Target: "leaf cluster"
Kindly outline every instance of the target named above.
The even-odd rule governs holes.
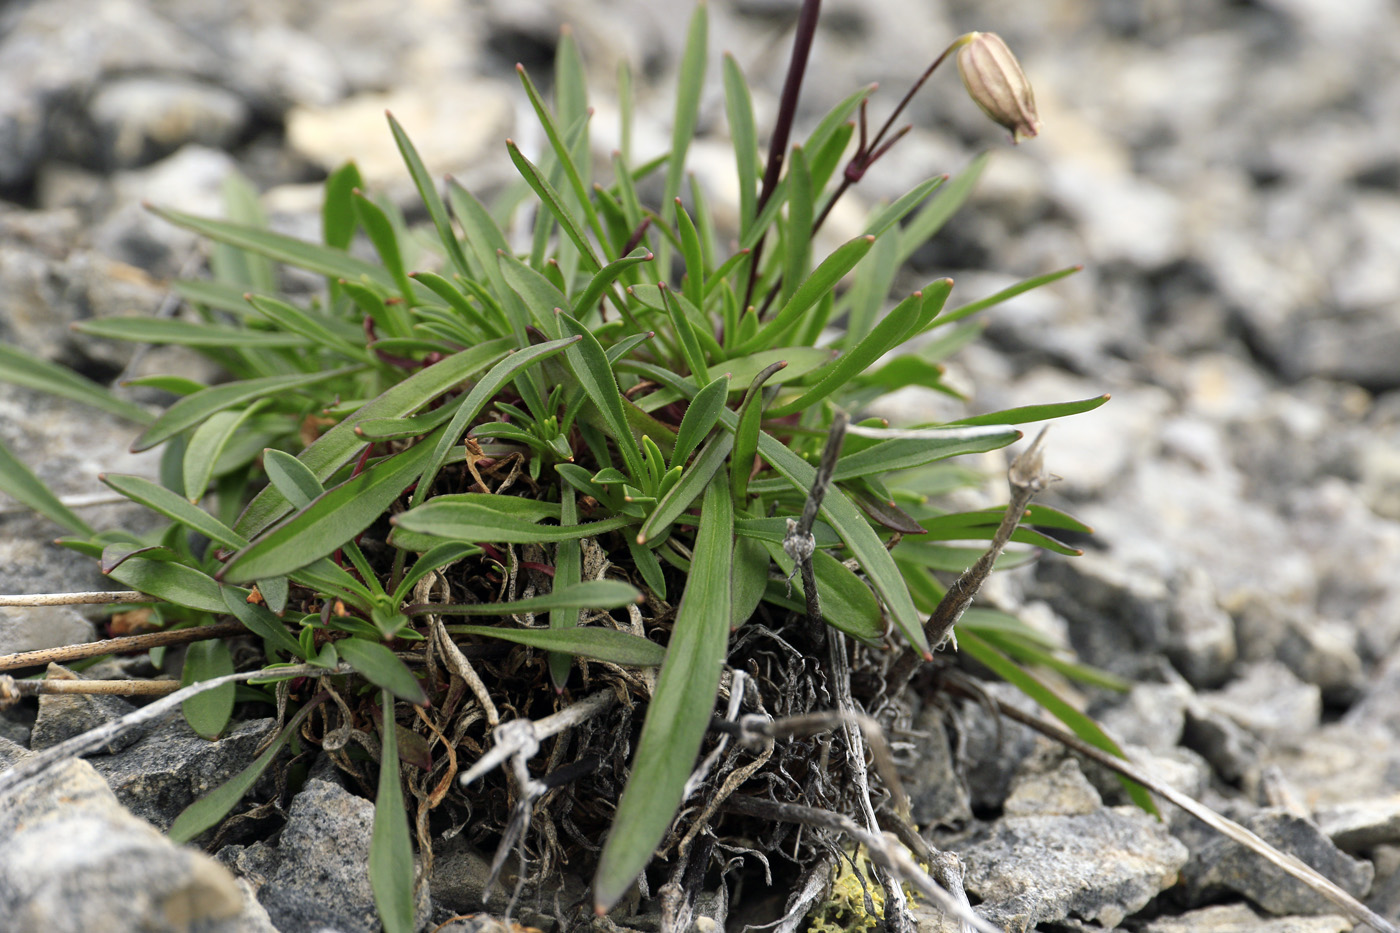
[[[787,520],[801,513],[834,412],[859,413],[880,396],[911,385],[955,396],[940,364],[979,332],[973,314],[1074,270],[1055,271],[953,308],[949,278],[903,292],[897,272],[967,199],[985,162],[981,157],[954,178],[932,176],[873,212],[861,234],[818,257],[813,238],[835,199],[867,87],[841,101],[783,156],[787,170],[768,189],[750,93],[738,62],[725,56],[721,73],[739,193],[736,229],[718,230],[707,194],[685,171],[708,60],[705,6],[691,19],[668,152],[639,163],[624,149],[595,167],[582,63],[567,33],[560,42],[552,107],[522,67],[518,74],[549,145],[533,159],[506,141],[520,181],[493,208],[453,180],[440,187],[393,116],[388,120],[430,224],[411,229],[396,206],[368,192],[353,162],[326,179],[319,244],[269,231],[253,191],[236,178],[228,187],[226,220],[155,208],[165,220],[212,240],[211,279],[175,283],[188,311],[181,319],[121,318],[83,322],[81,331],[114,339],[190,347],[220,365],[229,379],[206,386],[177,373],[135,380],[176,399],[156,417],[96,385],[0,346],[0,368],[8,380],[84,402],[142,427],[132,449],[162,448],[160,480],[108,474],[106,485],[170,520],[153,535],[92,529],[3,450],[3,489],[70,530],[65,545],[93,556],[114,580],[145,593],[163,625],[190,625],[231,614],[263,643],[268,686],[210,691],[186,703],[186,717],[202,735],[221,733],[237,699],[273,698],[279,664],[348,665],[381,692],[382,773],[371,870],[386,929],[409,929],[412,919],[410,840],[396,764],[402,749],[395,704],[441,703],[440,686],[405,659],[434,637],[430,619],[466,614],[496,621],[442,628],[456,644],[505,643],[543,652],[553,687],[567,688],[576,659],[658,669],[630,773],[596,871],[595,902],[610,908],[643,870],[668,831],[709,725],[732,632],[758,613],[803,612],[803,593],[783,544]],[[946,492],[980,477],[949,458],[1000,449],[1021,437],[1015,425],[1086,411],[1104,402],[1098,398],[985,415],[882,438],[848,437],[815,526],[814,577],[826,625],[873,649],[901,643],[930,654],[920,622],[944,594],[937,574],[967,567],[1001,522],[1001,509],[951,513],[938,505]],[[1092,677],[1012,617],[973,609],[960,625],[964,650],[1032,692],[1047,691],[1020,663]],[[190,808],[172,832],[189,839],[220,821],[324,694],[299,712],[249,771]],[[1035,505],[1013,539],[1028,547],[1002,558],[1008,567],[1042,550],[1075,554],[1051,534],[1088,531],[1067,514]],[[183,675],[190,683],[233,671],[228,645],[209,641],[190,653]],[[325,288],[308,303],[278,293],[281,265],[323,275]],[[647,635],[613,625],[607,611],[643,604],[660,621]],[[547,570],[548,591],[517,596],[513,581],[522,562]],[[620,575],[587,576],[585,547],[603,550]],[[459,604],[429,597],[442,582],[465,598]],[[621,138],[633,137],[625,79]],[[374,249],[375,263],[350,250],[357,238]],[[642,196],[660,179],[660,202]]]

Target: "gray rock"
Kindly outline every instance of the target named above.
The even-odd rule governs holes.
[[[93,766],[108,782],[120,801],[135,814],[165,831],[185,807],[224,783],[252,762],[261,743],[271,735],[277,725],[274,719],[258,719],[237,724],[221,739],[211,742],[196,735],[180,717],[169,721],[120,753],[91,759]]]
[[[1267,912],[1276,915],[1320,915],[1335,912],[1334,905],[1240,845],[1201,827],[1183,833],[1192,849],[1192,859],[1182,871],[1183,895],[1192,906],[1214,902],[1224,892],[1242,895]],[[1357,898],[1363,897],[1371,886],[1374,870],[1370,862],[1354,859],[1340,851],[1315,824],[1277,809],[1266,809],[1238,817],[1238,821],[1272,845],[1301,859]]]
[[[1126,744],[1121,746],[1132,762],[1163,783],[1189,796],[1199,799],[1209,785],[1212,767],[1203,757],[1187,748],[1178,746],[1158,752],[1138,745]],[[1080,760],[1085,775],[1106,803],[1113,805],[1129,805],[1131,801],[1125,788],[1115,772],[1095,762]],[[1169,806],[1162,806],[1163,814],[1174,821],[1179,811]]]
[[[1366,900],[1366,904],[1382,916],[1391,918],[1400,917],[1400,846],[1384,845],[1379,847],[1371,854],[1376,868],[1376,878],[1371,892]]]
[[[960,750],[960,763],[964,771],[972,808],[976,812],[1001,809],[1018,768],[1026,761],[1045,756],[1058,757],[1059,747],[1029,728],[991,714],[980,704],[968,702],[962,705],[958,720],[963,733]],[[982,686],[997,702],[1025,709],[1031,708],[1030,700],[1006,683],[987,683]]]
[[[54,746],[65,740],[119,719],[137,709],[132,703],[118,696],[79,694],[46,694],[39,697],[39,708],[29,746],[36,751]],[[140,738],[141,730],[133,730],[110,741],[100,749],[109,754],[128,747]],[[50,664],[47,673],[49,679],[77,679],[77,675],[55,664]]]
[[[937,706],[929,705],[920,711],[913,724],[913,751],[910,766],[902,769],[901,778],[910,797],[912,817],[915,824],[924,827],[935,825],[961,825],[971,818],[968,792],[957,772],[948,738],[944,711]]]
[[[1135,683],[1126,695],[1116,697],[1107,704],[1092,706],[1090,712],[1095,721],[1120,742],[1141,746],[1156,752],[1166,752],[1179,744],[1185,725],[1186,708],[1192,697],[1191,689],[1179,681],[1174,683]]]
[[[1053,769],[1037,773],[1020,773],[1014,781],[1004,805],[1004,817],[1075,816],[1092,814],[1104,805],[1097,791],[1084,775],[1076,761],[1066,758]]]
[[[381,929],[367,870],[374,811],[374,802],[355,796],[335,785],[313,780],[294,798],[277,850],[277,865],[257,893],[260,901],[280,933],[313,933],[329,926],[343,933],[377,933]],[[427,884],[420,886],[419,923],[425,921],[428,908]]]
[[[1337,804],[1318,810],[1315,816],[1318,826],[1339,848],[1352,853],[1365,851],[1384,844],[1400,844],[1400,793],[1388,797],[1358,800],[1349,803]]]
[[[1238,654],[1235,628],[1229,614],[1220,607],[1216,599],[1215,588],[1207,572],[1202,567],[1191,567],[1179,578],[1173,581],[1171,601],[1163,647],[1171,662],[1189,683],[1200,688],[1218,686],[1225,681]]]
[[[1325,700],[1338,703],[1354,700],[1364,681],[1363,665],[1357,651],[1355,626],[1344,623],[1320,619],[1304,607],[1278,599],[1261,592],[1248,595],[1233,607],[1237,642],[1243,647],[1242,658],[1247,661],[1281,660],[1301,681],[1318,686]]]
[[[1393,738],[1400,738],[1400,650],[1395,650],[1379,671],[1372,676],[1361,699],[1343,718],[1343,723],[1362,731],[1378,731],[1388,734]]]
[[[1142,933],[1346,933],[1352,929],[1354,922],[1344,917],[1333,915],[1266,918],[1260,916],[1244,903],[1212,906],[1188,912],[1180,916],[1164,918],[1152,921],[1144,926]]]
[[[0,608],[0,654],[18,653],[94,641],[96,634],[93,624],[70,606],[49,606],[28,608]]]
[[[24,749],[28,748],[35,714],[35,710],[24,704],[20,704],[0,711],[0,739]],[[7,766],[3,755],[0,753],[0,768]]]
[[[1199,701],[1206,709],[1227,716],[1260,740],[1267,743],[1282,738],[1292,738],[1308,733],[1319,726],[1321,711],[1321,693],[1315,685],[1302,683],[1286,666],[1274,661],[1264,661],[1246,665],[1239,678],[1222,690],[1198,694]]]
[[[1037,569],[1038,593],[1058,612],[1076,621],[1070,630],[1071,644],[1081,661],[1130,677],[1138,674],[1138,654],[1141,646],[1162,643],[1170,610],[1169,592],[1163,578],[1130,567],[1108,555],[1091,552],[1073,560],[1042,562]]]
[[[88,112],[95,130],[95,162],[109,168],[128,168],[145,164],[190,143],[226,149],[242,135],[251,117],[248,106],[236,95],[222,88],[179,75],[123,77],[103,84],[88,103]]]
[[[1073,916],[1112,928],[1174,882],[1188,855],[1186,847],[1170,836],[1163,825],[1136,808],[1101,808],[1085,815],[1008,817],[992,824],[955,850],[969,868],[965,883],[968,892],[981,899],[979,912],[1011,933],[1021,933],[1038,925]]]
[[[1400,785],[1400,747],[1389,733],[1343,722],[1330,724],[1315,732],[1293,741],[1280,743],[1267,749],[1263,761],[1277,767],[1297,789],[1302,800],[1314,810],[1347,804],[1359,800],[1384,798],[1394,793]]]
[[[1264,748],[1255,736],[1224,713],[1208,707],[1197,699],[1188,705],[1182,744],[1203,757],[1223,780],[1230,783],[1237,783],[1257,769]]]
[[[84,761],[69,759],[0,801],[0,834],[7,842],[0,852],[0,914],[12,928],[53,931],[57,933],[124,933],[131,930],[182,933],[195,929],[209,933],[234,933],[258,929],[244,924],[241,917],[257,906],[246,905],[243,891],[226,869],[200,851],[175,845],[149,825],[125,811],[99,775]]]

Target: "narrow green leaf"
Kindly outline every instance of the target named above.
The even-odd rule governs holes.
[[[573,315],[580,320],[600,301],[616,279],[638,264],[653,261],[653,254],[643,246],[639,246],[629,254],[610,263],[598,272],[579,294],[573,305]]]
[[[381,730],[382,750],[370,848],[368,869],[378,915],[386,933],[411,933],[415,931],[414,861],[406,808],[402,792],[393,700],[388,691],[381,691]]]
[[[889,312],[866,337],[845,353],[817,372],[817,382],[815,386],[792,401],[771,410],[770,417],[779,417],[806,409],[844,386],[892,348],[899,345],[906,337],[919,317],[924,297],[924,292],[916,292]],[[945,295],[952,287],[952,279],[942,279],[926,287],[929,291],[941,289]]]
[[[1021,437],[1021,432],[1005,426],[989,425],[975,433],[955,428],[947,429],[945,437],[908,437],[885,440],[858,452],[840,457],[833,478],[838,481],[903,469],[907,469],[955,456],[998,449],[1013,443]]]
[[[731,576],[731,595],[732,599],[730,623],[731,629],[735,629],[749,621],[764,596],[767,586],[770,561],[762,542],[754,539],[736,536],[733,570]]]
[[[941,187],[936,196],[926,204],[900,232],[897,265],[902,266],[916,250],[929,240],[961,207],[973,191],[988,160],[987,153],[979,155],[960,173],[949,182]]]
[[[638,602],[642,595],[630,584],[620,580],[598,579],[558,587],[550,593],[521,599],[486,603],[458,604],[433,604],[424,609],[443,616],[501,616],[566,609],[614,609]]]
[[[284,623],[267,608],[247,601],[232,588],[225,587],[222,594],[225,606],[249,631],[261,637],[270,648],[282,651],[291,657],[306,660],[306,656],[297,640],[290,635]]]
[[[716,379],[700,390],[687,408],[677,432],[677,437],[670,461],[671,466],[684,465],[693,451],[707,436],[718,420],[721,409],[726,406],[730,378],[726,375]]]
[[[786,231],[785,255],[780,303],[785,305],[807,277],[811,259],[811,242],[814,200],[811,176],[805,154],[800,146],[792,146],[788,168],[788,221]]]
[[[661,282],[658,286],[675,334],[678,339],[688,371],[699,382],[706,383],[711,380],[696,330],[691,321],[681,309],[679,297],[673,298],[665,283]]]
[[[362,422],[386,418],[403,417],[421,408],[448,390],[494,363],[507,352],[510,344],[508,338],[500,338],[471,347],[417,372],[387,390],[325,433],[297,456],[323,483],[369,443],[355,434],[355,428]],[[290,509],[289,503],[274,487],[267,487],[254,498],[236,524],[235,530],[248,537],[254,536]]]
[[[339,353],[357,362],[373,363],[373,356],[363,344],[363,335],[359,329],[318,314],[313,314],[279,299],[251,294],[247,297],[250,305],[264,317],[279,327],[304,336],[319,346]]]
[[[303,508],[325,491],[323,485],[309,468],[295,457],[280,450],[270,449],[264,451],[264,468],[270,480],[295,508]]]
[[[4,444],[0,441],[0,491],[10,495],[22,505],[35,511],[74,534],[90,537],[95,533],[91,526],[60,501],[42,480],[12,454]]]
[[[1078,401],[1025,406],[961,419],[947,423],[947,426],[962,425],[974,426],[978,425],[1019,424],[1059,418],[1094,410],[1107,402],[1111,396],[1106,394]]]
[[[680,193],[687,153],[698,126],[700,102],[706,74],[708,47],[708,9],[706,3],[696,3],[689,22],[684,49],[679,67],[672,137],[662,200],[663,218],[668,224],[674,221],[674,201]]]
[[[730,464],[730,484],[734,494],[736,503],[743,503],[748,494],[748,484],[756,452],[764,406],[763,386],[767,379],[787,365],[785,361],[776,361],[755,376],[739,407],[734,432],[734,449]]]
[[[734,445],[733,435],[725,433],[712,439],[692,464],[684,470],[680,480],[660,499],[638,534],[636,540],[638,544],[644,544],[661,536],[670,525],[701,496],[716,472],[720,470]]]
[[[869,645],[882,644],[884,633],[883,617],[878,600],[868,586],[838,560],[825,551],[818,550],[813,553],[813,566],[823,618],[835,628]],[[805,608],[805,598],[801,574],[794,574],[795,564],[780,545],[763,542],[769,556],[789,578],[793,592]]]
[[[6,382],[82,403],[141,425],[148,425],[154,420],[153,416],[138,406],[118,398],[103,386],[67,368],[5,344],[0,344],[0,381]]]
[[[607,239],[590,199],[588,189],[570,150],[560,133],[556,122],[534,84],[530,79],[523,65],[517,64],[516,70],[531,104],[551,146],[556,158],[568,181],[587,222],[600,244],[607,244]],[[563,111],[566,122],[571,124],[582,120],[586,126],[588,116],[586,104],[577,114]],[[556,89],[556,94],[566,94],[583,89]]]
[[[175,319],[140,317],[91,319],[74,324],[73,329],[83,333],[103,338],[155,344],[212,348],[227,347],[270,348],[302,347],[310,345],[311,340],[302,334],[228,327]]]
[[[489,626],[465,625],[447,625],[448,633],[480,636],[500,639],[568,656],[580,657],[632,667],[654,667],[663,664],[667,650],[643,637],[618,630],[592,627],[576,627],[564,629],[511,629]]]
[[[229,683],[198,694],[184,701],[181,707],[185,720],[198,735],[210,740],[216,739],[225,729],[232,714],[237,685]],[[227,643],[219,638],[193,643],[187,647],[180,685],[185,686],[234,673],[234,663]]]
[[[392,114],[386,112],[386,117],[397,145],[442,244],[457,274],[470,275],[470,270],[460,242],[452,228],[445,205],[431,176],[408,135]]]
[[[761,346],[780,342],[790,329],[798,324],[805,313],[836,286],[839,281],[869,252],[875,241],[874,237],[860,236],[835,249],[800,285],[771,321],[761,327],[755,337],[737,350],[739,354],[751,352]]]
[[[472,306],[463,292],[449,280],[435,273],[427,271],[419,271],[412,274],[412,278],[429,288],[434,294],[448,302],[451,307],[467,324],[489,337],[501,336],[504,332],[500,329],[482,313]],[[420,315],[424,309],[420,309]]]
[[[424,471],[433,453],[431,436],[422,443],[380,461],[363,472],[320,495],[308,505],[260,535],[233,555],[219,573],[218,578],[232,582],[254,581],[263,577],[285,575],[330,554],[370,526]]]
[[[863,341],[874,325],[878,314],[883,310],[898,269],[896,262],[898,241],[895,234],[879,235],[867,260],[856,270],[852,287],[845,298],[848,314],[846,333],[841,342],[848,349]]]
[[[526,347],[497,362],[482,378],[462,402],[445,430],[439,434],[433,454],[411,499],[413,505],[421,504],[425,499],[439,471],[446,462],[451,451],[488,401],[529,366],[569,349],[577,342],[575,338],[567,338]],[[435,369],[440,363],[428,369]]]
[[[185,808],[172,823],[167,834],[176,843],[187,843],[218,823],[230,812],[270,766],[316,705],[312,703],[303,706],[296,712],[271,745],[252,763],[238,774]]]
[[[395,542],[399,530],[451,540],[475,543],[545,543],[595,536],[633,524],[636,520],[625,515],[603,520],[567,526],[543,526],[531,521],[473,504],[444,502],[435,499],[390,519],[397,529],[390,543]]]
[[[221,456],[235,435],[249,418],[262,407],[262,402],[258,401],[240,410],[226,410],[214,413],[194,430],[186,447],[182,466],[185,497],[192,502],[198,502],[207,489]]]
[[[426,705],[427,697],[418,681],[406,665],[388,648],[382,644],[357,637],[350,637],[333,643],[340,657],[353,666],[355,670],[373,683],[403,700],[421,706]]]
[[[352,199],[354,191],[365,186],[356,164],[352,161],[344,164],[329,175],[324,185],[324,196],[322,210],[322,233],[325,244],[329,247],[341,250],[346,250],[353,239],[356,228],[356,216]]]
[[[553,585],[554,589],[565,589],[578,585],[581,580],[582,557],[581,546],[578,540],[570,539],[556,543]],[[554,652],[549,655],[548,663],[552,681],[556,689],[562,689],[567,681],[572,663],[568,654],[563,652]],[[561,484],[560,495],[560,523],[566,525],[578,524],[578,514],[575,491],[566,484]],[[578,607],[561,606],[550,611],[549,624],[552,630],[572,629],[577,625],[580,615]]]
[[[757,166],[757,134],[751,96],[747,83],[734,56],[726,52],[723,58],[723,75],[728,123],[735,152],[736,169],[739,189],[739,218],[741,238],[747,234],[755,216],[757,186],[759,178]]]
[[[217,519],[182,496],[146,478],[132,475],[110,474],[99,474],[99,480],[122,495],[196,531],[216,542],[227,547],[241,547],[248,542]]]
[[[274,269],[265,257],[224,244],[216,244],[210,259],[211,271],[216,279],[237,284],[257,291],[272,291],[275,287]],[[260,228],[267,228],[267,219],[261,207],[256,189],[239,172],[235,171],[226,176],[222,187],[225,215],[229,220]]]
[[[567,350],[565,355],[571,369],[602,417],[606,429],[616,442],[626,464],[629,475],[637,479],[642,473],[642,465],[636,442],[628,425],[621,393],[610,363],[601,346],[591,332],[570,315],[561,312],[559,316],[564,333],[576,337],[578,342]]]
[[[954,322],[1001,303],[1026,292],[1066,277],[1082,270],[1083,265],[1075,265],[1048,273],[1028,278],[986,297],[962,306],[937,319],[938,325]]]
[[[428,574],[440,568],[453,564],[466,557],[481,553],[480,547],[453,542],[439,545],[420,555],[399,583],[393,596],[393,605],[400,605],[408,599],[416,584]]]
[[[1083,741],[1119,758],[1127,759],[1121,748],[1090,718],[1077,710],[1052,690],[1013,662],[1002,653],[973,632],[959,628],[957,632],[960,648],[1001,678],[1012,684],[1061,721]],[[1148,791],[1140,785],[1126,778],[1120,777],[1120,781],[1136,804],[1147,813],[1157,814],[1158,810]]]
[[[359,371],[361,367],[352,366],[320,372],[266,377],[223,384],[207,388],[179,400],[156,419],[132,445],[132,452],[139,452],[152,448],[190,427],[200,423],[213,414],[261,398],[285,394]]]
[[[523,178],[540,199],[543,205],[559,224],[560,228],[579,251],[580,255],[587,260],[590,271],[597,272],[604,265],[587,239],[586,235],[555,189],[537,166],[525,157],[512,140],[507,140],[508,154]]]
[[[637,541],[629,536],[625,538],[629,553],[646,586],[657,599],[666,600],[668,593],[664,570],[653,549]]]
[[[265,256],[336,280],[343,279],[355,281],[364,276],[384,288],[395,288],[397,284],[391,274],[381,266],[357,258],[340,249],[310,243],[288,236],[252,226],[197,216],[153,206],[149,210],[175,225],[216,241],[251,250]],[[425,289],[421,295],[415,291],[415,301],[428,294]]]
[[[612,907],[646,866],[683,801],[683,792],[712,714],[728,637],[731,611],[730,571],[734,551],[732,499],[723,473],[718,473],[705,493],[686,589],[681,599],[671,639],[644,724],[629,779],[603,849],[594,883],[595,906],[601,913]]]
[[[490,287],[488,293],[501,302],[501,307],[515,341],[514,347],[528,344],[526,329],[529,323],[525,308],[507,285],[499,266],[498,256],[502,253],[512,253],[510,245],[484,205],[466,189],[454,181],[449,181],[448,193],[453,212],[466,233],[467,242],[478,262]],[[463,276],[464,284],[472,280],[469,276]]]
[[[197,570],[172,562],[131,558],[124,561],[107,575],[132,589],[180,606],[213,613],[225,613],[224,587],[212,578]],[[248,591],[240,588],[232,588],[239,598],[246,598]]]

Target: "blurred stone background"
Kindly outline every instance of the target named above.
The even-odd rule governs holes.
[[[1256,804],[1277,764],[1309,815],[1359,799],[1391,800],[1392,830],[1365,844],[1383,870],[1375,885],[1384,910],[1400,910],[1400,802],[1400,351],[1400,11],[1388,0],[827,0],[804,100],[807,124],[859,84],[880,82],[870,116],[876,122],[951,38],[970,29],[998,31],[1018,54],[1036,90],[1044,132],[1014,149],[965,97],[952,66],[931,81],[909,112],[914,131],[856,188],[824,232],[833,243],[857,231],[868,207],[933,174],[959,171],[979,150],[997,150],[973,202],[913,262],[902,287],[951,274],[964,301],[1072,262],[1084,272],[987,313],[987,340],[962,352],[952,370],[977,411],[1112,392],[1109,405],[1053,428],[1048,465],[1063,478],[1047,498],[1095,525],[1084,559],[1049,561],[1000,581],[990,596],[1064,635],[1087,661],[1145,680],[1159,692],[1133,701],[1168,716],[1142,743],[1188,746]],[[571,25],[593,75],[594,137],[603,155],[616,145],[615,63],[632,62],[638,94],[637,159],[660,153],[668,141],[669,97],[690,4],[682,2],[371,0],[9,0],[0,16],[0,338],[98,379],[200,365],[176,354],[143,354],[69,333],[67,324],[92,316],[157,312],[169,298],[168,279],[200,270],[205,247],[143,211],[143,200],[217,215],[223,179],[236,170],[255,183],[277,228],[314,237],[321,177],[353,156],[371,185],[410,204],[412,193],[382,116],[392,109],[434,170],[488,194],[512,177],[501,139],[513,133],[528,150],[541,144],[511,66],[520,61],[546,85],[560,26]],[[772,121],[797,4],[792,0],[711,3],[710,77],[692,166],[723,213],[734,197],[718,71],[719,54],[732,51],[754,87],[760,128]],[[132,427],[0,384],[0,439],[65,494],[98,491],[97,470],[155,469],[124,454]],[[56,530],[35,519],[0,513],[0,592],[37,592],[100,585],[94,568],[41,547]],[[907,419],[947,417],[946,399],[906,394],[886,407]]]

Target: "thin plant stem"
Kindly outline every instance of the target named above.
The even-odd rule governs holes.
[[[204,626],[113,638],[93,642],[5,655],[0,655],[0,671],[42,666],[52,663],[63,663],[111,654],[133,653],[160,647],[185,644],[246,633],[247,629],[240,622],[233,621]]]
[[[114,603],[141,602],[152,602],[154,597],[135,591],[91,591],[70,593],[19,595],[0,595],[0,607],[39,607],[69,605],[98,605]]]
[[[50,695],[71,695],[164,696],[181,689],[181,684],[174,680],[128,679],[100,680],[16,680],[8,677],[9,683],[0,678],[0,703],[6,699],[5,692],[12,691],[15,697]]]

